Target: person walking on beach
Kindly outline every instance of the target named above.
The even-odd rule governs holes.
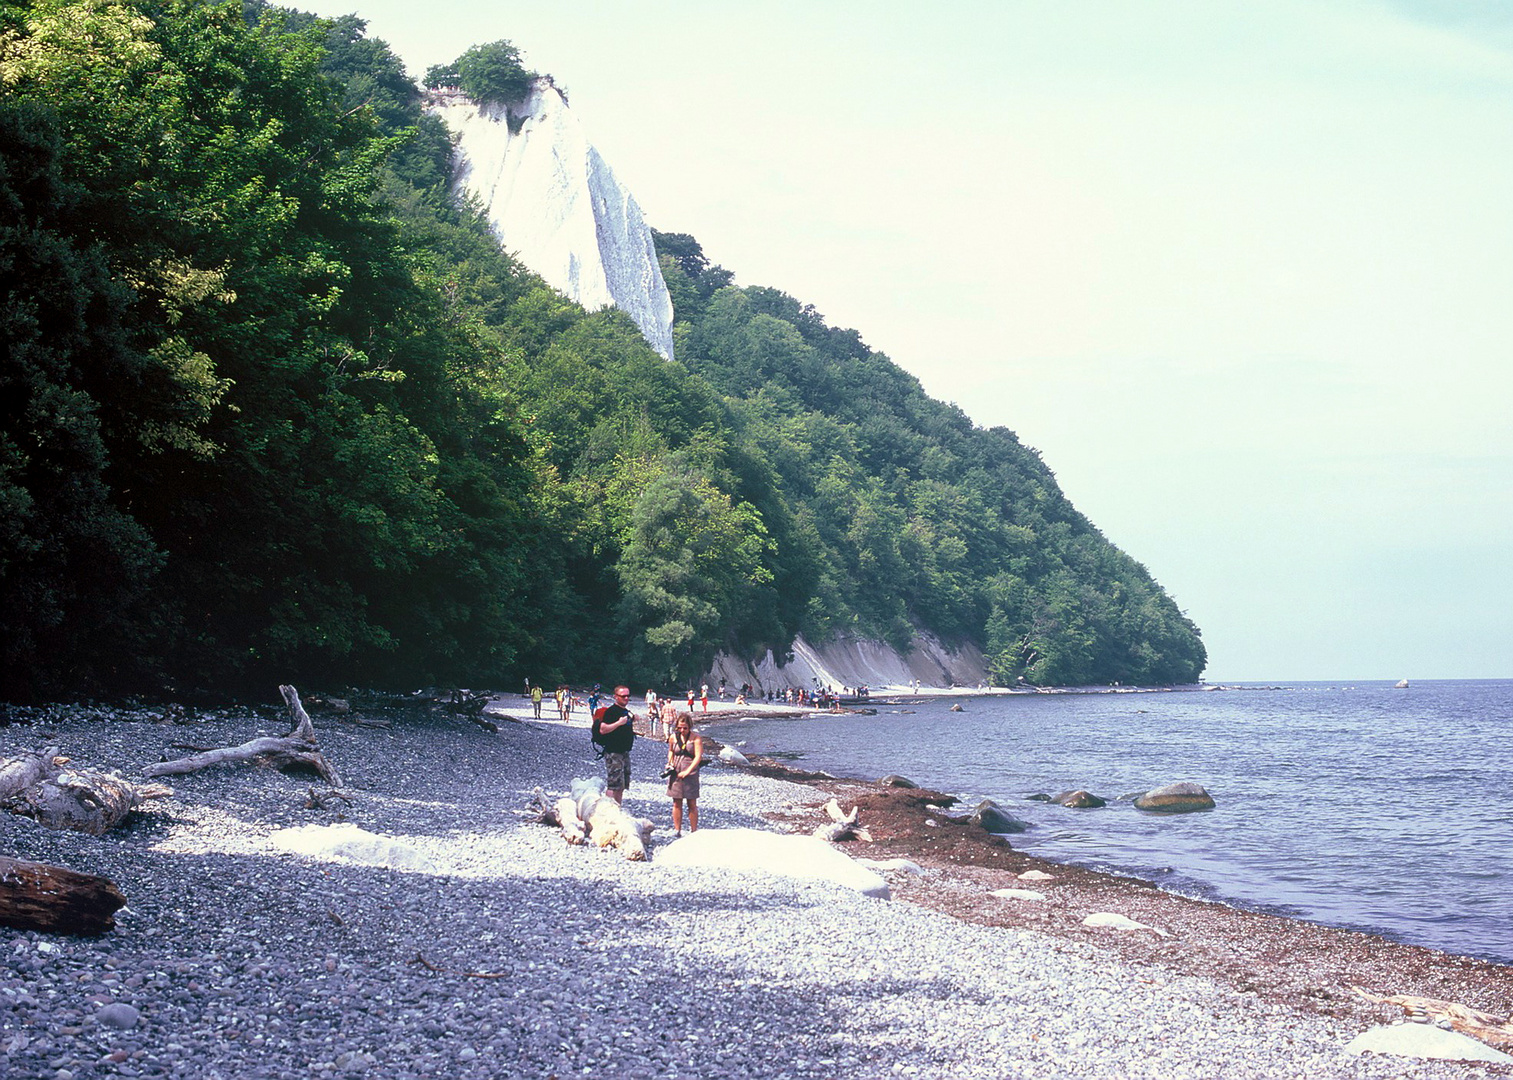
[[[708,711],[709,689],[708,684],[701,684],[701,695],[702,709],[706,714]]]
[[[530,697],[533,707],[535,719],[540,720],[543,697],[543,693],[540,685],[530,687]]]
[[[592,720],[600,736],[606,770],[606,793],[619,804],[631,782],[630,755],[635,736],[633,724],[634,715],[629,709],[630,689],[625,686],[616,686],[613,695],[613,703],[602,711],[602,715]]]
[[[692,732],[692,717],[688,712],[677,716],[668,744],[667,772],[668,776],[668,794],[672,800],[672,813],[675,836],[682,835],[683,803],[687,802],[689,831],[696,831],[698,827],[697,801],[699,794],[699,771],[702,761],[702,738]]]

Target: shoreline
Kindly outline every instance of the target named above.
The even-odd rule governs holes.
[[[12,854],[112,877],[129,899],[116,929],[96,940],[0,930],[0,1074],[51,1076],[253,1077],[330,1080],[361,1071],[396,1078],[440,1076],[739,1077],[761,1080],[909,1077],[1321,1077],[1444,1080],[1513,1075],[1506,1067],[1345,1053],[1349,1039],[1401,1011],[1347,999],[1339,977],[1378,974],[1376,993],[1430,993],[1507,1015],[1508,970],[1378,941],[1331,942],[1327,929],[1273,918],[1268,929],[1242,913],[1024,855],[967,826],[922,825],[931,794],[823,777],[803,781],[781,764],[709,768],[700,802],[702,824],[713,829],[785,826],[811,832],[829,795],[861,802],[876,842],[844,844],[847,853],[877,860],[908,852],[922,871],[885,870],[895,900],[876,900],[826,882],[661,864],[657,856],[670,842],[658,745],[638,739],[626,807],[657,822],[650,862],[629,862],[611,849],[576,847],[516,814],[536,785],[560,793],[574,777],[603,775],[582,727],[508,722],[490,734],[467,719],[411,707],[313,713],[321,748],[343,772],[353,803],[310,807],[306,780],[249,765],[175,777],[174,792],[107,837],[53,832],[4,814],[0,844]],[[27,727],[0,728],[0,756],[47,741],[83,765],[135,774],[177,744],[227,745],[288,728],[272,706],[163,718],[123,709],[104,720],[61,709]],[[272,838],[288,827],[352,824],[402,846],[416,862],[403,867],[285,852]],[[1057,880],[1030,885],[1049,897],[1037,910],[990,895],[1024,868],[1043,868]],[[1086,909],[1123,912],[1172,936],[1090,929],[1078,921]],[[119,1029],[103,1018],[117,1004],[138,1017]]]
[[[760,755],[750,757],[750,773],[816,790],[815,801],[799,810],[765,816],[786,830],[807,832],[827,820],[820,809],[832,797],[845,809],[862,806],[859,823],[870,828],[874,842],[852,841],[837,846],[856,859],[905,858],[932,872],[926,876],[887,874],[896,897],[977,925],[1034,930],[1111,949],[1127,959],[1203,976],[1264,1000],[1333,1017],[1382,1023],[1383,1007],[1367,1002],[1350,988],[1357,986],[1380,995],[1402,994],[1450,1001],[1506,1017],[1513,1013],[1513,965],[1397,941],[1382,934],[1268,913],[1222,901],[1179,894],[1142,878],[1055,861],[1015,850],[1012,840],[931,812],[926,806],[958,807],[957,797],[938,791],[889,787],[880,782],[803,769]],[[1114,933],[1084,926],[1081,920],[1093,911],[1112,911],[1165,932]],[[1026,888],[1046,894],[1044,902],[998,898],[994,889]],[[759,716],[824,716],[827,711],[766,708]],[[732,706],[706,715],[733,721],[743,714]],[[1026,883],[1018,875],[1037,871],[1055,880]],[[725,744],[705,733],[714,755]]]

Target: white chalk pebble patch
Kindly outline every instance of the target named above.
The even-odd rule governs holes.
[[[1494,1062],[1513,1065],[1513,1057],[1464,1034],[1421,1023],[1400,1023],[1371,1029],[1359,1035],[1347,1045],[1346,1051],[1358,1055],[1372,1052],[1405,1057]]]
[[[1083,925],[1093,927],[1115,929],[1123,931],[1148,930],[1160,936],[1165,937],[1169,936],[1167,931],[1140,923],[1120,914],[1108,912],[1098,912],[1086,916],[1083,921]]]
[[[1045,894],[1033,890],[1023,889],[1004,888],[991,891],[993,896],[1008,899],[1031,901],[1044,901],[1046,898]]]

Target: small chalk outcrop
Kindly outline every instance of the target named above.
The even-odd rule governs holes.
[[[717,756],[719,761],[727,765],[741,767],[750,766],[749,759],[738,750],[730,746],[723,746]]]
[[[828,881],[880,899],[889,899],[891,894],[884,877],[815,837],[737,828],[733,829],[703,829],[688,834],[670,844],[657,855],[656,865],[663,866],[722,868],[736,871]]]
[[[270,835],[270,841],[274,847],[284,852],[357,864],[428,873],[434,869],[431,860],[408,842],[369,832],[349,823],[334,825],[311,825],[279,830]]]
[[[1182,813],[1209,810],[1215,808],[1215,802],[1210,794],[1200,784],[1179,781],[1147,792],[1134,800],[1134,806],[1138,809],[1162,813]]]
[[[1512,1056],[1459,1032],[1444,1030],[1434,1025],[1410,1022],[1372,1028],[1353,1039],[1346,1047],[1347,1052],[1355,1054],[1376,1053],[1415,1058],[1494,1062],[1504,1064],[1513,1064]]]

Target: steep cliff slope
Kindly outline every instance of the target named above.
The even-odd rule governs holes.
[[[634,198],[617,181],[610,167],[590,144],[564,98],[549,77],[539,77],[523,101],[480,106],[455,90],[430,93],[427,107],[455,133],[459,190],[478,199],[505,247],[542,278],[589,311],[612,305],[628,312],[650,345],[664,358],[672,359],[672,304],[660,270],[651,233]]]

